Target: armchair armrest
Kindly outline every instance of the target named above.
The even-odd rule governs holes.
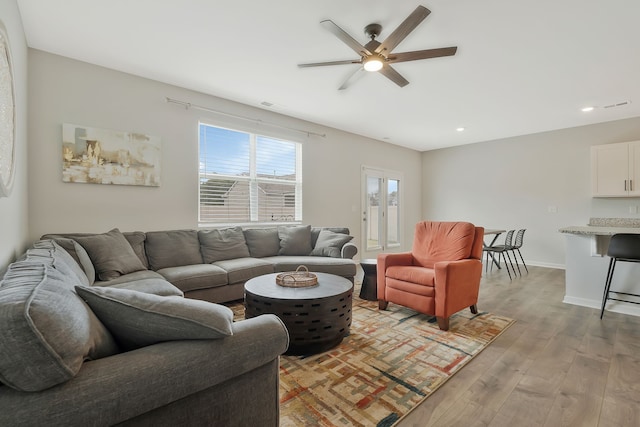
[[[463,259],[465,260],[437,262],[434,267],[435,271],[435,280],[436,316],[446,318],[458,311],[462,309],[476,304],[478,299],[479,288],[482,272],[482,261],[475,259]]]
[[[409,252],[405,252],[401,253],[389,253],[379,254],[377,257],[377,291],[378,299],[381,300],[385,294],[384,290],[386,285],[385,280],[385,273],[387,268],[393,266],[399,266],[404,265],[408,266],[413,265],[413,255]]]

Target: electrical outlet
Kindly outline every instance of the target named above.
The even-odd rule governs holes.
[[[629,206],[629,213],[633,214],[637,214],[638,212],[638,206]]]
[[[555,206],[548,206],[548,213],[557,213],[557,207]]]

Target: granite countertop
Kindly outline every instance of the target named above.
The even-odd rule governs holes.
[[[615,234],[621,233],[640,234],[640,219],[630,218],[590,218],[589,225],[583,226],[570,226],[559,229],[559,232],[564,233],[583,235],[594,235],[609,236]]]

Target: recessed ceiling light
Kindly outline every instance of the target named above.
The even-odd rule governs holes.
[[[583,112],[589,112],[594,110],[596,108],[593,106],[587,106],[589,107],[585,107],[580,110]]]
[[[457,130],[455,131],[462,132],[466,129],[463,127],[459,127],[455,129]]]

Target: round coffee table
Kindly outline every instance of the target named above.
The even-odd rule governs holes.
[[[313,354],[325,351],[339,344],[349,332],[351,319],[353,284],[348,279],[335,275],[323,273],[315,273],[318,279],[318,285],[302,288],[284,287],[276,284],[276,274],[268,274],[251,279],[245,283],[245,317],[249,318],[268,313],[275,314],[283,321],[289,332],[290,344],[286,354],[297,355]]]

